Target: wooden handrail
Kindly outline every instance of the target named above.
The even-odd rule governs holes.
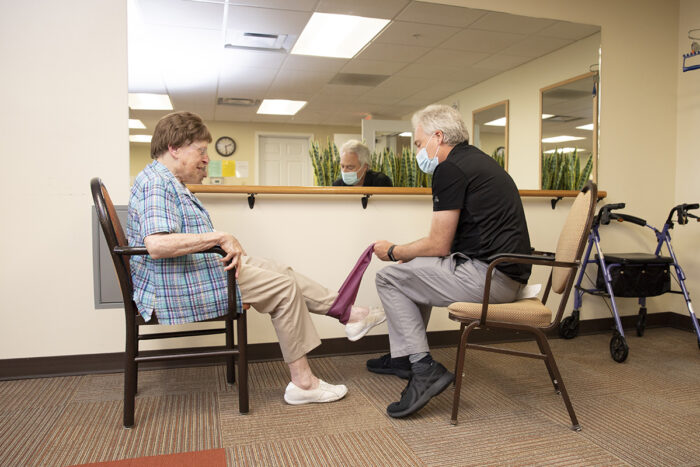
[[[335,187],[279,186],[245,185],[186,185],[194,193],[216,193],[239,194],[282,194],[305,195],[329,195],[333,194],[350,195],[431,195],[431,188],[393,187]],[[519,190],[521,197],[563,198],[576,197],[579,192],[575,190]],[[598,191],[598,199],[605,198],[608,194],[604,191]]]

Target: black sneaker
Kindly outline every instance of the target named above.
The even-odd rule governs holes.
[[[454,379],[454,375],[450,372],[440,363],[433,361],[430,366],[426,371],[418,372],[413,372],[406,387],[402,392],[400,401],[391,403],[387,408],[387,414],[394,418],[401,418],[416,412],[426,405],[432,397],[436,396],[442,392]]]
[[[368,360],[366,364],[369,371],[380,374],[393,374],[403,379],[409,379],[411,372],[411,365],[409,361],[409,357],[407,356],[396,358],[391,358],[391,354],[386,354],[378,358]]]

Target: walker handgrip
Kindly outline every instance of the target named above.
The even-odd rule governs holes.
[[[692,204],[688,204],[684,205],[686,211],[687,210],[692,210],[700,208],[700,204],[696,203]]]
[[[611,217],[611,211],[615,209],[622,209],[625,207],[625,203],[617,203],[615,204],[607,204],[601,207],[594,221],[594,224],[606,225],[609,224]]]
[[[643,227],[647,225],[646,220],[633,216],[625,214],[611,214],[611,218],[618,219],[622,221],[625,221],[630,222]]]

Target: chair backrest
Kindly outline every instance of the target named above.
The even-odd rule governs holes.
[[[576,198],[570,210],[559,238],[555,254],[556,261],[572,262],[580,259],[593,221],[595,205],[597,201],[597,186],[592,181],[588,181]],[[570,268],[554,267],[552,274],[552,291],[561,294],[565,289],[568,282],[573,280],[576,269]]]
[[[135,313],[132,300],[133,292],[129,263],[129,257],[124,255],[119,255],[114,252],[115,247],[120,246],[129,246],[121,224],[108,191],[99,178],[96,177],[91,180],[91,191],[99,222],[111,255],[119,281],[126,313]]]

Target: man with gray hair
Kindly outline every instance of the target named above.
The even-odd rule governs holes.
[[[385,186],[389,187],[393,186],[391,179],[383,173],[373,171],[369,169],[371,163],[369,150],[367,146],[358,140],[350,140],[343,144],[340,150],[340,159],[341,177],[333,182],[333,186]]]
[[[522,203],[515,183],[494,159],[468,143],[468,132],[459,111],[444,105],[430,105],[412,117],[419,168],[432,175],[433,214],[428,236],[410,243],[398,245],[385,240],[375,242],[374,252],[381,260],[398,262],[380,270],[376,277],[377,290],[387,317],[391,353],[367,362],[368,370],[376,373],[393,374],[410,379],[400,399],[387,407],[387,414],[398,419],[416,412],[447,387],[454,379],[454,375],[432,358],[429,352],[426,330],[432,306],[445,307],[454,302],[481,302],[489,257],[498,253],[531,253],[530,241]],[[506,264],[497,267],[491,283],[490,303],[505,303],[514,301],[523,285],[527,283],[530,273],[530,265]]]

